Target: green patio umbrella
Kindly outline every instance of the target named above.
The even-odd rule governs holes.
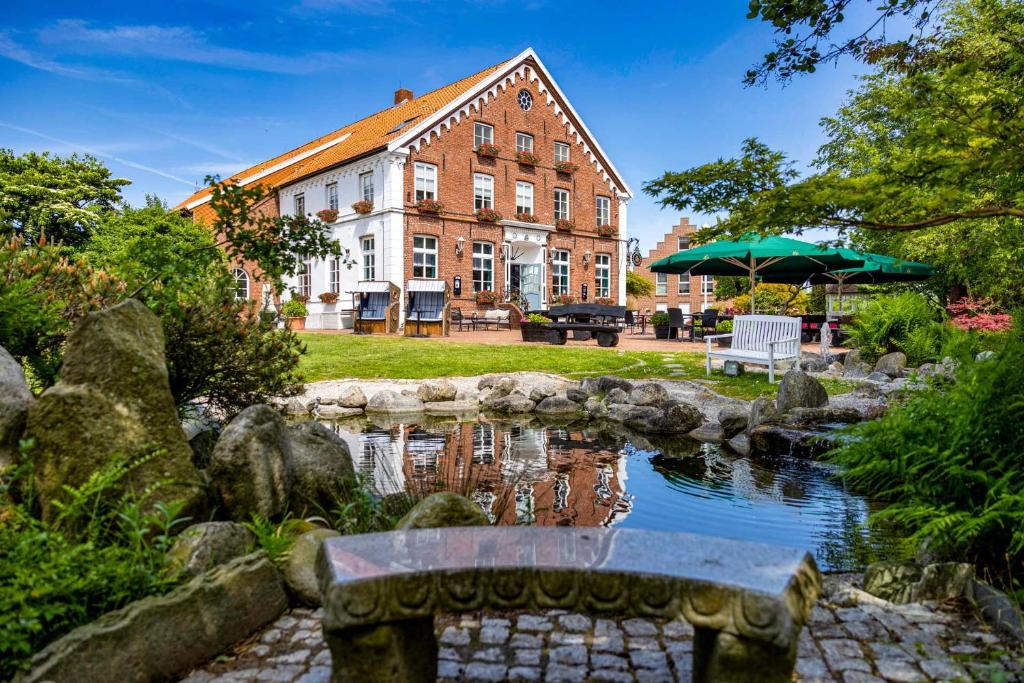
[[[747,276],[750,282],[751,310],[754,311],[756,282],[758,277],[777,276],[805,280],[813,274],[833,270],[863,266],[864,260],[858,256],[851,256],[849,250],[842,250],[778,236],[762,237],[752,232],[736,240],[721,240],[678,252],[653,263],[650,268],[654,273],[689,273],[697,275],[724,276]]]

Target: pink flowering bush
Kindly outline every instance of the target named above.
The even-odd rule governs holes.
[[[1008,314],[998,312],[990,298],[978,298],[964,297],[946,307],[951,317],[950,322],[957,328],[967,331],[992,332],[1002,332],[1009,331],[1012,327],[1012,317]]]

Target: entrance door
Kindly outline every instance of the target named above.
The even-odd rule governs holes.
[[[541,298],[543,281],[540,264],[524,264],[520,266],[520,289],[522,296],[526,299],[530,310],[539,310],[541,307]]]

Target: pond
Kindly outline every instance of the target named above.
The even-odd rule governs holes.
[[[833,475],[833,466],[786,456],[753,459],[739,455],[720,443],[701,443],[684,436],[656,440],[609,425],[564,425],[522,421],[424,421],[372,423],[364,420],[328,423],[349,445],[357,468],[379,496],[409,491],[422,496],[438,490],[456,491],[474,500],[494,523],[622,527],[700,533],[804,548],[813,552],[821,569],[856,570],[887,547],[892,540],[862,526],[872,503],[846,489]]]

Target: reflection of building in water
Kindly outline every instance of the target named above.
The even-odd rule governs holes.
[[[358,469],[368,474],[379,492],[394,492],[395,488],[378,483],[398,464],[400,477],[389,477],[421,495],[440,490],[454,491],[468,496],[478,504],[492,522],[509,525],[516,524],[599,526],[611,524],[629,513],[630,501],[624,490],[625,476],[625,456],[602,447],[579,432],[549,428],[535,428],[514,424],[470,423],[447,423],[436,426],[398,425],[388,431],[371,431],[359,435],[363,457]]]

